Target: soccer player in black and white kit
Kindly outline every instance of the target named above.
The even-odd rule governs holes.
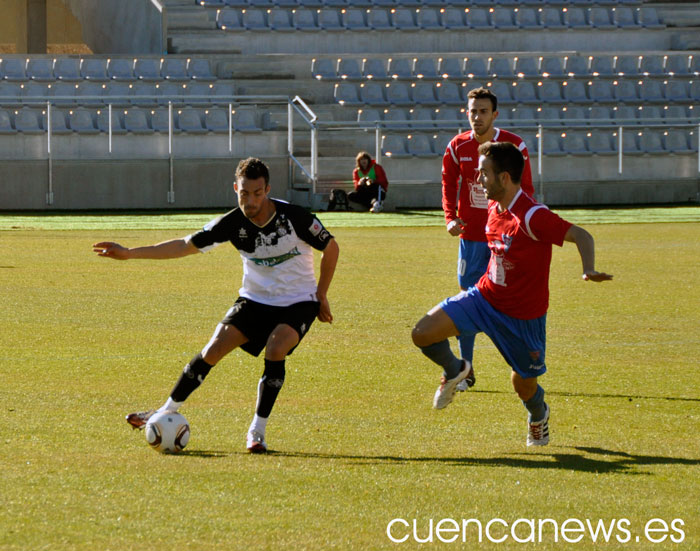
[[[259,383],[255,415],[247,435],[247,449],[254,454],[267,451],[265,436],[266,423],[285,378],[285,359],[299,343],[315,319],[329,323],[333,320],[327,294],[336,267],[339,251],[336,241],[315,216],[304,209],[269,197],[270,188],[268,167],[259,159],[249,158],[240,162],[236,170],[234,186],[239,206],[208,224],[201,230],[188,236],[145,247],[127,248],[112,242],[98,242],[92,247],[99,256],[121,260],[132,259],[171,259],[207,251],[222,243],[229,242],[238,249],[243,261],[243,281],[239,297],[216,328],[209,342],[186,366],[166,402],[158,411],[176,411],[194,390],[199,387],[213,366],[237,347],[257,357],[265,349],[264,371]],[[154,411],[128,414],[127,422],[135,428],[143,428]],[[318,282],[314,270],[313,249],[323,251]]]

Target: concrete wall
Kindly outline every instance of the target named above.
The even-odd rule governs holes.
[[[161,14],[151,0],[127,0],[111,1],[79,0],[63,0],[82,25],[84,42],[97,54],[115,54],[126,53],[140,54],[151,53],[158,54],[166,52],[162,37]]]
[[[46,0],[46,41],[50,44],[77,44],[82,42],[82,32],[80,23],[61,0]],[[20,39],[20,30],[23,25],[19,20],[25,16],[23,6],[26,0],[0,0],[0,44],[16,45]],[[27,53],[23,48],[18,48],[16,53]]]

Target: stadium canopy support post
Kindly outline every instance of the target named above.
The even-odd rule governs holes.
[[[377,122],[375,128],[375,158],[377,163],[381,163],[381,141],[382,137],[379,122]]]
[[[54,201],[53,184],[52,156],[51,139],[51,106],[50,102],[47,102],[47,143],[48,165],[48,190],[46,196],[46,205],[53,205]]]
[[[623,128],[621,125],[618,129],[618,174],[621,175],[623,171]]]
[[[168,140],[169,162],[169,190],[167,194],[167,203],[171,204],[175,204],[174,183],[174,173],[173,142],[173,108],[171,100],[168,104]]]
[[[542,148],[543,134],[543,126],[539,124],[538,129],[538,134],[537,138],[538,142],[538,165],[539,195],[538,199],[540,202],[544,202],[544,186],[542,170],[543,164]]]

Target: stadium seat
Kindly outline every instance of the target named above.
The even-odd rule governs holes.
[[[661,77],[666,75],[664,67],[664,56],[660,54],[651,54],[642,56],[640,67],[640,73],[646,76],[652,76]]]
[[[489,72],[492,77],[503,79],[511,79],[515,78],[515,74],[513,70],[512,60],[511,58],[497,57],[491,59],[489,66]]]
[[[655,105],[643,105],[639,107],[637,115],[638,117],[638,123],[642,125],[646,125],[650,123],[662,123],[664,118],[663,108],[659,106]]]
[[[638,108],[635,106],[621,104],[613,108],[614,121],[618,125],[633,125],[638,123]]]
[[[156,84],[156,91],[157,103],[161,105],[167,105],[170,101],[174,104],[180,104],[185,102],[184,97],[186,94],[186,88],[183,88],[182,84],[166,81]]]
[[[163,60],[160,70],[160,75],[162,79],[179,82],[186,82],[190,80],[190,75],[188,72],[188,59],[166,56]]]
[[[26,107],[19,110],[15,113],[15,129],[19,132],[26,134],[43,134],[44,130],[41,123],[41,112]]]
[[[514,71],[517,76],[521,78],[534,78],[539,76],[539,60],[533,56],[517,56],[515,63],[515,67]]]
[[[79,107],[70,114],[69,125],[72,130],[80,134],[96,134],[100,132],[95,125],[94,116],[94,111]]]
[[[16,131],[12,124],[10,112],[4,109],[0,109],[0,135],[15,134]]]
[[[409,80],[413,78],[413,63],[412,59],[404,58],[390,58],[388,72],[389,76],[393,79],[398,79]]]
[[[11,82],[6,82],[0,81],[0,105],[7,107],[17,107],[21,106],[20,96],[21,98],[21,86],[19,83]]]
[[[209,104],[209,97],[213,94],[214,84],[207,82],[193,82],[188,85],[185,93],[186,97],[183,101],[187,104],[192,106],[196,106],[200,105],[204,106]]]
[[[384,93],[384,86],[376,82],[370,81],[360,85],[359,95],[361,102],[370,105],[388,105],[389,103],[386,99]]]
[[[472,29],[491,29],[493,27],[489,19],[489,13],[487,9],[483,8],[470,8],[466,14],[467,25]]]
[[[61,81],[76,82],[83,80],[80,71],[80,59],[76,58],[59,58],[55,61],[53,70],[54,72],[55,78]]]
[[[42,105],[46,104],[49,94],[49,90],[48,84],[31,81],[22,85],[20,91],[20,97],[22,102],[26,105]]]
[[[77,89],[75,83],[58,81],[50,85],[49,93],[52,98],[52,103],[58,105],[74,105],[76,102],[76,97]]]
[[[499,81],[495,81],[490,88],[491,92],[498,98],[498,102],[499,106],[514,103],[511,90],[512,86],[509,82]]]
[[[441,156],[445,154],[447,147],[455,135],[455,133],[442,131],[437,133],[433,140],[433,149],[437,155]]]
[[[143,106],[154,106],[157,102],[156,97],[156,85],[151,82],[137,82],[132,85],[131,92],[130,102],[132,105]]]
[[[464,63],[463,74],[470,78],[484,79],[490,76],[490,73],[488,69],[488,60],[482,57],[468,57]]]
[[[561,120],[564,126],[573,127],[582,127],[588,125],[587,112],[584,108],[576,106],[567,106],[563,112]]]
[[[615,24],[618,28],[625,29],[634,29],[639,27],[635,19],[634,14],[631,8],[622,6],[620,7],[616,7],[613,13],[613,20]]]
[[[375,8],[369,10],[367,18],[368,26],[373,30],[391,30],[392,26],[388,11],[385,9]]]
[[[63,135],[73,133],[67,122],[66,113],[56,108],[52,108],[50,112],[50,122],[51,134]],[[43,120],[43,127],[48,129],[48,110],[42,114]]]
[[[107,75],[110,79],[118,81],[126,81],[128,82],[136,80],[133,71],[134,62],[133,59],[128,59],[119,58],[108,60],[107,69]]]
[[[624,154],[631,154],[635,155],[643,153],[639,148],[638,135],[638,130],[631,128],[624,128],[623,131],[623,141],[622,139],[623,146],[622,150]]]
[[[350,8],[345,11],[343,18],[343,24],[346,29],[352,31],[366,31],[370,29],[369,25],[365,18],[365,10],[354,8]]]
[[[179,129],[184,132],[191,134],[204,134],[208,131],[203,125],[202,114],[199,110],[192,108],[185,108],[178,111],[177,124]]]
[[[641,152],[648,154],[655,154],[662,153],[665,151],[663,142],[665,130],[647,128],[643,130],[642,134],[639,138],[639,147]]]
[[[606,106],[595,105],[590,108],[590,110],[588,114],[589,122],[592,126],[602,127],[603,126],[613,126],[615,125],[610,113],[610,108]]]
[[[417,15],[417,24],[421,29],[428,30],[439,30],[443,28],[439,13],[437,9],[424,7],[420,9]]]
[[[107,73],[107,60],[96,58],[81,59],[81,75],[83,79],[98,82],[104,82],[109,80]]]
[[[665,27],[662,21],[657,12],[656,8],[652,7],[639,7],[639,17],[638,21],[644,28],[651,29],[664,29]]]
[[[550,80],[546,80],[538,83],[537,90],[538,97],[540,101],[546,104],[557,103],[561,103],[565,100],[562,96],[562,89],[557,81]],[[562,88],[568,89],[570,87],[568,86]],[[569,84],[572,84],[577,81],[574,81]],[[583,97],[585,98],[585,92]],[[572,99],[571,101],[576,101]]]
[[[393,107],[386,110],[383,118],[384,122],[389,123],[387,126],[390,129],[404,129],[409,127],[408,119],[408,115],[405,109]]]
[[[296,30],[301,31],[314,31],[319,30],[315,17],[315,12],[306,8],[297,8],[292,15],[292,21]]]
[[[566,154],[562,151],[561,136],[559,132],[555,130],[545,130],[542,137],[542,154],[549,156],[558,156]]]
[[[690,56],[686,54],[674,54],[668,56],[665,63],[665,74],[672,76],[686,76],[690,74]]]
[[[536,125],[538,116],[535,107],[519,106],[512,110],[510,119],[515,126],[519,127]],[[498,122],[495,124],[498,126]]]
[[[591,135],[588,141],[588,151],[597,155],[613,155],[617,153],[617,138],[611,130],[593,129],[591,131]]]
[[[169,133],[169,112],[168,108],[158,108],[151,110],[151,126],[155,132],[164,133]],[[177,114],[176,110],[173,110],[173,119],[172,130],[174,134],[182,132],[176,125],[177,118]]]
[[[318,12],[318,24],[320,29],[332,31],[340,30],[344,28],[344,26],[341,20],[341,15],[340,11],[333,8],[324,8]]]
[[[602,54],[600,55],[594,55],[591,61],[590,73],[594,76],[599,77],[611,77],[616,75],[614,68],[614,58],[610,55]]]
[[[576,7],[569,7],[564,15],[564,19],[568,27],[572,29],[590,29],[591,26],[587,19],[586,15],[586,11],[582,8]]]
[[[541,77],[548,78],[563,78],[566,74],[564,70],[564,61],[562,57],[555,55],[553,56],[544,56],[541,61],[539,72]]]
[[[433,57],[427,57],[423,58],[417,58],[414,63],[413,70],[413,78],[435,80],[439,78],[439,76],[436,61]]]
[[[259,32],[271,30],[266,21],[266,14],[264,10],[259,8],[245,9],[241,14],[241,22],[242,26],[245,30]]]
[[[494,25],[496,29],[503,30],[514,30],[518,28],[514,19],[514,13],[512,9],[504,7],[495,7],[491,13],[493,25]]]
[[[136,107],[125,110],[124,115],[124,126],[127,131],[134,134],[151,134],[154,132],[148,122],[147,111]]]
[[[543,26],[548,29],[565,29],[568,25],[564,21],[563,17],[564,13],[561,8],[551,7],[544,7],[540,16],[540,20]]]
[[[435,88],[436,92],[436,98],[440,103],[448,105],[460,105],[466,102],[462,97],[460,90],[461,87],[454,82],[450,81],[442,81],[444,82],[437,83]]]
[[[432,146],[432,139],[424,134],[412,134],[407,140],[407,150],[409,154],[418,157],[435,157],[435,153]]]
[[[103,95],[105,103],[110,103],[116,106],[126,106],[130,105],[132,88],[130,83],[126,82],[113,82],[105,83]]]
[[[409,119],[409,127],[416,129],[431,129],[435,127],[435,124],[433,119],[434,113],[434,109],[419,107],[410,110]]]
[[[56,80],[53,70],[53,60],[44,58],[31,58],[27,60],[26,69],[26,74],[29,79],[42,82],[52,82]]]
[[[189,79],[197,81],[212,81],[216,80],[216,75],[213,74],[210,62],[208,59],[197,58],[199,59],[190,59],[187,65],[187,74]]]
[[[587,94],[587,86],[581,80],[569,80],[564,82],[562,86],[563,97],[568,103],[582,104],[589,103],[590,100]]]
[[[405,31],[418,30],[419,26],[416,21],[415,16],[416,14],[415,9],[403,8],[397,8],[392,15],[392,26],[399,30]]]
[[[667,124],[680,123],[688,123],[692,120],[689,118],[685,107],[680,105],[668,105],[662,110],[663,116]]]
[[[517,133],[522,139],[526,146],[532,162],[533,162],[533,157],[536,157],[536,155],[539,150],[539,141],[537,131],[524,130],[522,131],[518,131]]]
[[[696,104],[700,98],[700,80],[692,80],[689,85],[689,98],[687,98]]]
[[[442,13],[442,26],[447,29],[463,29],[470,26],[468,22],[467,14],[464,9],[460,9],[455,7],[447,7]]]
[[[582,56],[575,55],[573,56],[567,56],[566,61],[566,74],[574,78],[579,78],[588,76],[589,72],[589,58]]]
[[[683,102],[689,100],[687,82],[680,80],[669,80],[665,87],[664,95],[667,101],[676,102]]]
[[[335,80],[338,78],[338,74],[337,70],[338,62],[336,59],[324,58],[318,59],[314,58],[312,61],[312,68],[311,66],[312,77],[317,80]]]
[[[549,127],[558,126],[562,125],[562,111],[560,107],[549,105],[539,108],[534,112],[537,122]],[[499,113],[498,121],[497,125],[502,125],[501,118],[501,113]]]
[[[229,9],[223,9],[218,12],[217,17],[217,27],[225,31],[240,31],[244,29],[239,10]]]
[[[594,80],[589,88],[589,96],[591,100],[597,103],[602,103],[611,102],[615,100],[612,81],[608,80]]]
[[[28,80],[26,70],[27,60],[25,59],[11,58],[8,58],[0,60],[0,78],[9,81],[19,82]]]
[[[228,109],[220,108],[210,108],[205,110],[204,119],[204,124],[206,129],[211,132],[218,133],[228,133],[229,131]]]
[[[362,67],[362,74],[364,78],[374,80],[385,80],[389,79],[387,71],[387,64],[385,60],[372,58],[370,59],[364,59]]]
[[[383,121],[383,113],[380,109],[372,108],[364,108],[358,109],[357,116],[357,121],[363,123],[370,123],[374,124],[378,121]]]
[[[393,158],[401,158],[410,156],[407,151],[406,146],[406,140],[404,136],[388,134],[383,136],[382,145],[382,155]]]
[[[561,140],[562,151],[567,154],[572,155],[587,155],[589,152],[587,144],[588,140],[586,131],[578,131],[574,130],[565,132],[562,137]]]
[[[594,28],[603,30],[616,29],[616,24],[612,20],[612,14],[606,7],[594,7],[590,9],[589,15],[591,24]]]
[[[457,107],[449,106],[442,106],[441,108],[437,109],[435,115],[435,119],[436,123],[445,122],[449,124],[459,124],[464,122],[465,120],[461,113]],[[438,126],[446,126],[442,124],[438,124]]]
[[[362,80],[361,61],[353,57],[344,57],[339,60],[337,67],[337,78],[344,80]]]
[[[235,94],[235,88],[233,83],[219,80],[214,83],[211,94],[211,99],[219,104],[228,103],[235,101],[233,97]]]
[[[397,0],[372,0],[372,5],[376,7],[392,8],[396,6],[401,3]],[[348,1],[353,2],[353,0]]]
[[[530,104],[539,103],[540,99],[537,97],[537,93],[535,89],[535,85],[529,81],[521,81],[516,83],[512,91],[514,100],[518,103],[523,103]],[[554,84],[558,87],[557,83],[552,83]]]
[[[148,58],[138,58],[134,64],[134,76],[139,80],[151,82],[157,82],[161,80],[161,63],[160,59]]]
[[[644,79],[639,86],[639,95],[641,100],[648,102],[659,103],[665,101],[662,82],[660,80],[648,79]]]
[[[441,58],[439,62],[438,73],[441,78],[454,79],[458,79],[463,77],[463,72],[462,68],[464,64],[463,58],[447,57],[445,58]]]
[[[617,57],[615,68],[615,71],[618,76],[627,76],[636,77],[641,73],[639,71],[640,55],[622,55]]]
[[[413,104],[413,100],[411,98],[409,87],[405,82],[392,82],[384,89],[386,100],[392,105],[409,105]]]
[[[105,91],[105,85],[99,82],[85,81],[86,82],[79,83],[76,92],[76,101],[81,105],[103,105],[104,103],[103,95]]]
[[[414,103],[420,106],[433,105],[440,103],[436,98],[434,85],[430,82],[417,82],[412,88],[411,96]]]
[[[268,23],[271,30],[281,32],[290,32],[296,30],[291,19],[291,12],[285,9],[272,9],[268,15]],[[337,28],[341,28],[339,18]]]
[[[614,87],[614,96],[617,101],[624,102],[635,102],[639,100],[639,96],[635,82],[628,80],[623,80],[619,79]]]
[[[529,8],[521,7],[515,14],[515,22],[518,28],[523,29],[538,29],[543,28],[538,19],[538,11],[534,8]]]
[[[674,153],[686,153],[695,152],[694,148],[689,145],[690,143],[689,134],[687,130],[683,129],[674,129],[672,128],[667,131],[664,142],[664,147],[667,152]]]

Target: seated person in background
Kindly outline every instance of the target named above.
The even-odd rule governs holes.
[[[353,172],[354,191],[348,194],[348,200],[360,204],[372,212],[377,213],[383,211],[383,203],[388,187],[388,181],[385,172],[381,166],[374,161],[366,151],[360,151],[356,158],[356,167]]]

